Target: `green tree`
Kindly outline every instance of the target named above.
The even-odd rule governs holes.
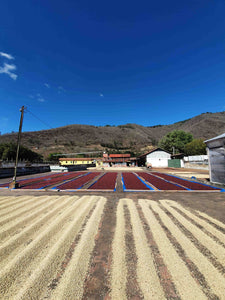
[[[3,148],[4,148],[2,155],[2,159],[5,160],[15,160],[17,147],[16,148],[16,144],[12,143],[6,143],[8,144],[3,144]]]
[[[47,161],[59,161],[57,160],[61,157],[63,157],[63,155],[59,155],[62,153],[58,153],[54,152],[56,153],[50,153],[47,158]]]
[[[185,148],[185,145],[189,143],[193,140],[193,138],[192,134],[186,132],[181,130],[174,130],[163,137],[159,142],[159,147],[171,153],[173,152],[173,146],[175,149],[175,153],[183,153]]]
[[[206,153],[206,146],[202,139],[195,139],[189,143],[185,145],[185,154],[188,155],[205,155]]]
[[[16,158],[16,154],[17,148],[16,144],[12,143],[6,143],[0,145],[0,159],[5,160],[15,160]],[[42,161],[43,159],[43,157],[39,154],[25,147],[21,146],[20,145],[19,154],[19,160],[24,160],[32,162],[37,161]]]

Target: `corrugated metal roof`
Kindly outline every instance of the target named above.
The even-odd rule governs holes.
[[[223,138],[225,138],[225,133],[224,133],[220,135],[208,140],[204,141],[205,143],[215,140]]]
[[[140,157],[138,158],[143,157],[157,150],[160,150],[165,152],[171,154],[171,153],[161,148],[157,147],[153,149],[148,152],[145,153],[139,156]]]

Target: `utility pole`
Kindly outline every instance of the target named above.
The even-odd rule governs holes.
[[[173,147],[173,156],[175,153],[175,147],[173,145],[172,149]]]
[[[14,189],[19,188],[19,183],[16,182],[17,170],[18,161],[19,151],[21,135],[23,122],[23,117],[25,108],[23,105],[20,110],[21,114],[20,121],[19,129],[17,141],[17,147],[16,158],[14,170],[14,176],[12,181],[9,186],[9,188]]]

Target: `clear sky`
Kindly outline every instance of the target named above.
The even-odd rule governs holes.
[[[29,111],[47,124],[42,123],[27,111],[24,118],[24,131],[47,129],[51,127],[57,127],[71,124],[112,125],[135,123],[147,126],[162,124],[169,124],[192,117],[204,112],[216,112],[225,110],[225,0],[148,0],[144,1],[120,0],[109,1],[77,0],[9,0],[1,1],[0,30],[0,132],[4,133],[18,130],[20,113],[19,108],[23,105],[27,106]]]

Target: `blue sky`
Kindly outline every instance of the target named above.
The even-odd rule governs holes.
[[[162,124],[170,124],[206,112],[216,112],[225,110],[225,0],[191,0],[125,1],[38,0],[8,0],[1,3],[0,33],[0,132],[4,133],[18,130],[20,113],[19,108],[23,105],[27,106],[29,111],[46,123],[41,122],[27,111],[24,118],[24,131],[40,130],[72,124],[111,125],[135,123],[147,126]]]

